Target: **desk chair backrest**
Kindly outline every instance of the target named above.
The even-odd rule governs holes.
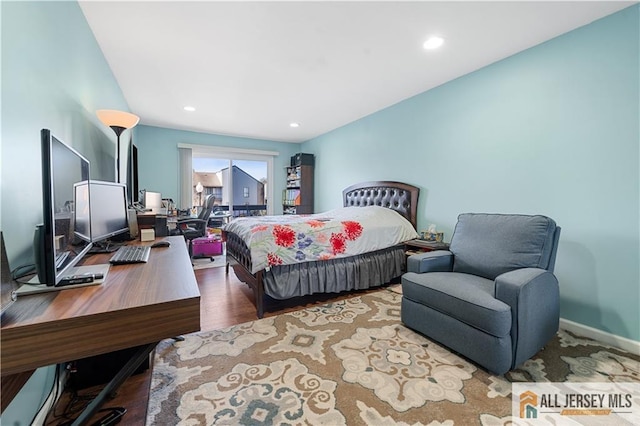
[[[199,215],[198,214],[198,219],[200,219],[204,220],[208,222],[208,220],[213,210],[214,206],[215,198],[213,194],[211,194],[206,196],[204,204],[202,209]],[[205,224],[205,229],[206,227],[206,222]]]

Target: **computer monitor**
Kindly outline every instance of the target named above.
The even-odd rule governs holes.
[[[163,202],[161,194],[162,193],[156,192],[144,191],[144,205],[145,209],[149,209],[152,213],[159,214],[167,214],[167,208],[163,206]]]
[[[90,215],[91,213],[89,188],[88,181],[74,183],[74,195],[73,199],[74,213],[74,226],[76,235],[86,241],[91,241]]]
[[[42,187],[43,209],[43,224],[37,226],[34,236],[34,252],[36,269],[39,282],[51,286],[55,285],[70,268],[76,265],[91,248],[91,242],[87,226],[89,210],[86,206],[76,207],[77,200],[74,190],[76,184],[86,182],[89,178],[90,163],[82,155],[53,135],[49,129],[42,129],[41,135]],[[84,196],[83,201],[90,200]]]
[[[89,191],[91,203],[91,241],[95,243],[129,231],[127,204],[128,204],[127,195],[126,184],[121,184],[110,182],[94,180],[89,180]]]

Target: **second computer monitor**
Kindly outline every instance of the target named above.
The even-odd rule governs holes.
[[[144,207],[149,210],[153,213],[158,214],[166,214],[167,210],[163,205],[161,193],[155,192],[145,191],[144,196]]]
[[[104,240],[129,231],[128,218],[126,185],[110,182],[91,180],[89,189],[91,214],[91,236],[93,242]]]

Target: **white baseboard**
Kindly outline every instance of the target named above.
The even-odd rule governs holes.
[[[640,342],[620,336],[585,325],[562,318],[560,318],[560,328],[561,328],[576,334],[596,340],[609,345],[618,347],[636,355],[640,355]]]

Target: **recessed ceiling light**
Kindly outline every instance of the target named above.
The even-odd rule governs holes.
[[[300,126],[299,123],[293,122],[291,124],[290,122],[290,127],[294,128],[298,128]]]
[[[432,36],[425,41],[423,45],[424,49],[430,50],[432,49],[436,49],[442,46],[444,42],[444,38],[437,36]]]
[[[186,111],[190,112],[194,112],[196,110],[195,107],[191,106],[185,106],[183,109]]]

